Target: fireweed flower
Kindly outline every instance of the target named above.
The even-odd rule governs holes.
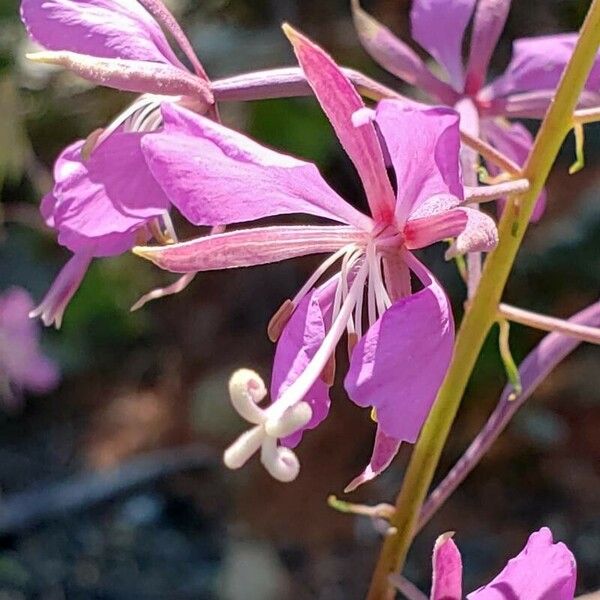
[[[30,320],[28,315],[33,307],[33,301],[25,290],[18,288],[11,288],[0,295],[0,399],[8,405],[15,405],[24,390],[36,393],[44,393],[50,391],[57,385],[59,377],[57,366],[52,361],[43,355],[39,346],[39,327],[37,323]]]
[[[31,56],[35,60],[63,65],[90,81],[121,90],[143,93],[105,129],[94,132],[88,139],[75,142],[62,152],[54,166],[54,188],[42,201],[41,210],[47,224],[57,230],[59,242],[74,254],[62,270],[40,305],[32,312],[32,316],[40,316],[46,325],[53,323],[59,327],[67,304],[78,288],[93,257],[117,256],[153,236],[162,243],[177,240],[168,215],[169,203],[147,169],[140,147],[141,135],[159,127],[161,120],[160,105],[164,102],[179,103],[199,112],[213,111],[208,79],[187,38],[173,17],[159,0],[86,0],[75,2],[68,0],[22,0],[21,15],[30,36],[48,50]],[[192,65],[193,72],[189,71],[177,57],[169,45],[159,22],[170,32]],[[179,290],[192,280],[191,274],[170,287],[153,292],[153,297]]]
[[[362,9],[358,0],[352,0],[355,24],[363,46],[380,65],[393,74],[426,93],[435,102],[455,107],[461,113],[461,125],[468,132],[485,140],[519,165],[523,165],[533,144],[532,136],[524,126],[506,118],[542,118],[553,97],[560,78],[575,46],[578,34],[570,33],[519,39],[514,42],[512,60],[503,74],[486,85],[490,60],[505,24],[511,4],[511,0],[413,0],[410,16],[413,38],[437,61],[448,76],[449,84],[436,77],[413,50]],[[600,105],[600,61],[597,61],[589,77],[581,101],[583,106]],[[465,32],[473,16],[471,43],[466,64],[463,64],[462,48]],[[463,162],[465,182],[470,185],[475,184],[467,179],[469,171],[474,174],[476,159],[468,151]],[[540,219],[545,202],[543,194],[538,201],[533,219]],[[496,168],[490,164],[490,173],[497,174]]]
[[[511,559],[499,575],[486,585],[467,595],[467,600],[505,600],[509,598],[533,600],[573,600],[576,586],[576,563],[573,555],[564,543],[554,543],[551,531],[545,527],[531,535],[524,549],[515,557]],[[462,600],[462,564],[460,552],[449,534],[438,537],[433,554],[433,577],[431,600]]]
[[[141,144],[150,169],[170,200],[194,225],[236,224],[275,215],[301,213],[337,221],[340,225],[271,226],[237,230],[163,247],[136,248],[134,252],[171,271],[179,273],[259,265],[311,254],[330,254],[293,299],[287,300],[268,326],[271,339],[278,340],[270,391],[273,402],[264,410],[256,405],[267,393],[259,376],[245,370],[233,377],[230,388],[234,408],[254,426],[226,452],[226,464],[239,468],[260,448],[262,461],[273,476],[286,482],[298,474],[298,461],[290,449],[298,443],[304,430],[313,428],[326,417],[335,368],[334,357],[339,339],[347,332],[351,362],[344,384],[352,400],[361,407],[373,407],[378,426],[373,457],[366,471],[350,485],[351,489],[375,476],[389,464],[402,441],[414,442],[433,401],[450,361],[454,332],[451,308],[442,287],[411,251],[451,237],[456,238],[449,254],[490,250],[498,239],[493,220],[479,212],[461,205],[463,193],[459,172],[459,133],[457,112],[446,108],[413,109],[396,100],[382,101],[368,119],[364,117],[365,105],[345,75],[327,54],[299,33],[286,28],[304,73],[362,181],[372,216],[358,212],[327,185],[314,165],[267,149],[240,134],[175,105],[162,105],[163,130],[144,137]],[[374,119],[393,163],[399,193],[394,194],[387,172]],[[411,271],[420,282],[421,289],[411,290]],[[325,276],[336,263],[340,266],[337,274]]]

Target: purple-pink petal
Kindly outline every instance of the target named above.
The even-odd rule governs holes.
[[[432,579],[431,600],[462,600],[462,561],[460,553],[452,538],[452,534],[443,534],[436,541],[434,548],[432,562],[433,572]]]
[[[377,105],[376,120],[386,144],[396,175],[398,190],[396,208],[396,217],[399,223],[403,224],[412,212],[430,197],[442,194],[449,194],[462,200],[464,191],[460,179],[459,158],[460,138],[458,114],[453,109],[439,107],[420,110],[405,107],[402,103],[392,100],[383,100]]]
[[[457,90],[462,91],[464,80],[464,72],[462,56],[462,46],[465,30],[471,18],[477,0],[413,0],[411,15],[412,37],[437,60],[447,71],[453,85]]]
[[[357,169],[365,190],[373,218],[380,222],[388,222],[393,219],[394,207],[394,194],[386,170],[382,151],[374,125],[369,122],[357,127],[353,126],[352,115],[357,111],[363,109],[365,105],[357,91],[338,65],[319,47],[307,38],[287,25],[285,31],[293,46],[299,62],[324,111],[329,119],[343,147]]]
[[[130,249],[134,245],[137,233],[142,229],[149,218],[163,214],[169,205],[166,198],[146,167],[140,148],[141,134],[117,132],[111,135],[94,150],[86,161],[82,155],[83,141],[77,142],[65,149],[58,159],[54,168],[55,184],[52,195],[44,204],[44,213],[49,211],[52,196],[55,200],[52,215],[54,226],[58,231],[60,243],[76,253],[84,250],[93,252],[94,256],[107,256],[119,254]]]
[[[479,0],[475,12],[466,76],[465,89],[468,94],[475,94],[484,85],[490,61],[506,22],[511,5],[511,0]]]
[[[376,407],[378,423],[385,434],[399,441],[415,442],[432,405],[447,370],[451,357],[454,338],[454,326],[449,300],[440,285],[417,260],[407,252],[407,259],[410,267],[423,282],[424,289],[407,297],[398,300],[370,327],[354,349],[349,370],[344,383],[350,398],[361,407]]]
[[[360,486],[374,479],[389,466],[399,450],[401,443],[402,442],[387,435],[383,432],[382,428],[378,426],[377,429],[371,458],[369,463],[363,472],[349,483],[345,488],[344,493],[352,492]]]
[[[343,226],[272,226],[232,231],[218,234],[208,235],[185,242],[163,246],[139,247],[134,249],[135,253],[153,262],[163,269],[179,273],[215,270],[252,266],[277,262],[297,257],[315,254],[335,252],[347,244],[359,242],[364,239],[365,234],[351,227]]]
[[[334,295],[340,277],[336,276],[318,288],[314,289],[303,298],[284,328],[277,344],[273,365],[271,385],[271,397],[274,403],[305,369],[321,345],[331,324]],[[300,442],[304,431],[316,428],[327,416],[330,404],[329,391],[330,383],[319,377],[303,399],[312,408],[312,417],[307,425],[282,441],[285,446],[294,447]]]
[[[513,55],[511,61],[503,74],[482,90],[481,95],[482,99],[491,100],[518,93],[542,90],[555,90],[567,64],[573,53],[578,37],[577,33],[565,33],[552,35],[518,39],[513,44]],[[595,92],[600,91],[600,60],[597,59],[587,80],[586,89]]]
[[[62,66],[93,83],[125,91],[175,96],[187,96],[198,100],[201,107],[205,108],[213,104],[213,96],[207,81],[173,65],[142,60],[103,58],[65,51],[34,53],[31,58],[37,61]]]
[[[154,19],[137,1],[119,0],[21,0],[21,16],[30,36],[48,50],[60,51],[64,50],[104,58],[116,58],[164,63],[169,63],[184,68],[171,49],[161,29]]]
[[[576,583],[576,563],[573,555],[563,543],[554,543],[551,531],[545,527],[531,535],[525,547],[518,556],[510,560],[501,573],[489,583],[467,596],[468,600],[504,600],[508,598],[534,600],[573,600]]]
[[[281,214],[304,213],[319,216],[369,229],[370,219],[356,210],[331,189],[323,179],[315,165],[272,150],[260,145],[244,135],[178,106],[163,104],[164,131],[143,136],[142,147],[150,169],[170,200],[188,220],[197,225],[215,225],[239,223]]]
[[[29,313],[29,317],[39,317],[46,326],[54,324],[57,329],[61,327],[63,316],[68,304],[79,288],[92,259],[93,249],[89,249],[74,254],[64,266],[54,280],[50,288],[38,306]]]
[[[55,363],[42,354],[39,344],[39,325],[28,317],[33,307],[33,301],[25,290],[18,288],[11,288],[0,295],[0,338],[2,342],[0,346],[0,380],[6,377],[11,384],[18,390],[23,389],[38,393],[42,393],[52,390],[57,384],[60,377]]]
[[[388,71],[408,83],[426,92],[446,104],[452,105],[458,100],[458,94],[446,83],[436,78],[414,50],[402,41],[387,28],[362,9],[358,0],[352,0],[352,9],[355,26],[362,45],[375,61]]]
[[[510,123],[504,120],[498,120],[486,119],[482,121],[482,133],[492,146],[493,146],[517,164],[523,166],[530,152],[533,145],[533,138],[531,134],[522,124],[514,122]],[[542,217],[545,211],[547,197],[544,189],[537,200],[531,221],[535,223]],[[498,173],[497,167],[491,164],[487,166],[493,175]],[[500,200],[499,204],[501,211],[505,201]]]

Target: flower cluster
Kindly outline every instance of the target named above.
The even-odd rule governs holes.
[[[267,391],[259,376],[243,369],[231,380],[232,402],[240,414],[254,426],[226,452],[226,464],[238,468],[260,447],[263,463],[274,477],[287,481],[297,476],[298,466],[293,450],[305,430],[315,428],[328,414],[338,343],[346,334],[349,366],[343,382],[350,399],[361,407],[370,407],[377,427],[372,458],[365,471],[348,485],[351,490],[387,468],[402,442],[415,442],[451,361],[454,338],[453,312],[443,287],[413,252],[443,240],[453,240],[445,256],[487,252],[498,243],[494,220],[470,201],[482,189],[486,200],[501,197],[504,187],[477,188],[477,153],[461,145],[461,129],[483,137],[518,164],[531,143],[520,123],[505,127],[499,116],[539,116],[547,105],[576,36],[561,37],[561,51],[553,53],[551,66],[539,64],[549,38],[516,42],[514,59],[504,75],[484,88],[490,56],[506,18],[510,2],[464,0],[455,3],[415,0],[411,14],[414,37],[446,68],[449,83],[435,77],[416,54],[353,2],[356,25],[365,47],[388,69],[426,91],[440,106],[426,106],[385,91],[358,74],[338,66],[324,50],[289,26],[283,26],[296,54],[300,68],[243,75],[211,83],[180,26],[159,0],[82,0],[22,0],[21,14],[30,36],[46,49],[30,58],[63,66],[96,83],[142,95],[110,124],[63,150],[54,167],[55,186],[40,204],[45,221],[58,232],[58,241],[74,253],[39,306],[30,313],[58,326],[93,257],[113,256],[130,250],[183,277],[172,286],[151,292],[138,303],[182,290],[199,271],[259,265],[313,254],[326,255],[321,265],[291,300],[287,298],[270,322],[269,335],[276,345],[268,409],[257,408]],[[362,181],[370,215],[359,212],[324,181],[315,165],[274,151],[221,124],[214,100],[293,95],[310,91],[316,97]],[[257,226],[225,232],[225,227],[291,213],[325,219],[328,224]],[[213,227],[210,234],[179,243],[168,213],[175,209],[193,225]],[[466,70],[461,61],[462,38],[474,10],[472,46]],[[169,44],[162,28],[171,35],[190,64],[186,68]],[[366,87],[381,100],[375,106],[366,106],[359,91]],[[596,72],[589,78],[590,97],[596,98]]]

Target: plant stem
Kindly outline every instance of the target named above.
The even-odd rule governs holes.
[[[386,600],[394,597],[394,591],[389,582],[389,574],[402,569],[413,537],[419,514],[466,387],[485,339],[496,318],[498,305],[537,200],[563,142],[572,125],[573,114],[600,44],[600,0],[594,0],[585,21],[576,47],[559,85],[556,96],[543,122],[523,172],[523,177],[530,181],[531,186],[528,192],[509,199],[499,225],[499,244],[487,259],[478,290],[467,311],[457,337],[453,359],[444,382],[414,450],[396,504],[396,511],[389,525],[397,529],[397,533],[386,538],[373,576],[367,600]]]

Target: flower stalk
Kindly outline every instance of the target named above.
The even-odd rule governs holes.
[[[600,0],[594,0],[584,23],[575,49],[561,80],[556,96],[547,113],[523,171],[523,177],[530,181],[530,188],[526,193],[510,197],[499,226],[500,241],[495,251],[488,257],[478,289],[468,308],[457,338],[452,362],[436,401],[414,449],[402,487],[396,501],[396,511],[390,523],[398,532],[386,538],[373,576],[368,596],[368,600],[382,600],[393,598],[395,593],[389,581],[389,575],[402,569],[416,529],[419,514],[432,480],[467,384],[482,346],[496,318],[498,305],[537,200],[566,135],[571,129],[575,110],[600,44]]]

